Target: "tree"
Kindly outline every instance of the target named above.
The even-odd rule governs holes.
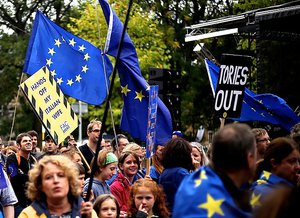
[[[71,0],[55,0],[43,1],[39,0],[35,1],[21,0],[0,0],[0,22],[1,26],[0,39],[0,51],[2,55],[0,62],[0,93],[0,105],[2,116],[0,122],[0,135],[8,135],[13,118],[12,114],[16,105],[18,105],[17,115],[14,129],[16,133],[27,131],[30,129],[40,130],[41,126],[35,115],[33,113],[24,99],[20,99],[19,103],[15,101],[18,90],[18,86],[20,82],[25,55],[26,50],[29,37],[29,34],[36,9],[38,8],[47,15],[55,19],[56,23],[64,26],[64,23],[69,22],[69,18],[71,15],[75,17],[77,12],[76,8],[70,10],[75,1]]]

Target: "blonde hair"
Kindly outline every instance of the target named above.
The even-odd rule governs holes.
[[[127,145],[126,145],[122,151],[122,153],[131,152],[135,152],[139,150],[142,150],[142,147],[139,145],[133,142],[131,142]]]
[[[29,172],[29,179],[27,193],[28,198],[33,201],[36,200],[40,200],[44,193],[43,193],[41,189],[42,185],[42,175],[43,171],[48,163],[54,164],[64,171],[64,175],[68,178],[69,186],[69,191],[68,196],[78,197],[80,195],[80,191],[79,184],[77,180],[77,179],[79,175],[78,170],[74,162],[70,161],[71,160],[67,157],[62,155],[48,155],[39,160]]]

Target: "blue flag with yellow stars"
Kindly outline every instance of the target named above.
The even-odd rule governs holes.
[[[90,43],[70,33],[57,25],[50,20],[39,11],[37,10],[30,39],[27,50],[23,72],[32,75],[44,66],[47,66],[63,93],[78,100],[85,102],[89,104],[98,105],[102,104],[106,97],[107,96],[106,87],[109,83],[109,77],[112,71],[112,65],[107,56],[102,54],[102,51],[97,48]]]
[[[260,207],[264,199],[276,188],[280,185],[286,186],[293,187],[293,184],[283,178],[271,173],[267,171],[263,171],[261,174],[259,179],[253,183],[251,189],[252,191],[251,200],[250,204],[254,210]]]
[[[275,95],[267,93],[265,94],[256,94],[249,89],[245,88],[244,96],[240,118],[232,119],[238,121],[261,121],[266,122],[283,127],[288,133],[296,123],[300,122],[300,118],[288,105],[283,99]],[[219,67],[209,60],[205,58],[205,62],[209,78],[213,93],[215,92],[218,80],[219,71]]]
[[[126,32],[120,54],[120,59],[117,65],[118,72],[119,74],[124,103],[122,111],[121,125],[121,129],[130,133],[133,138],[137,138],[145,142],[147,134],[148,107],[149,89],[150,87],[142,75],[141,72],[135,47],[132,42],[127,33]],[[110,55],[116,57],[123,27],[123,25],[106,0],[99,0],[101,6],[108,25],[109,25],[108,30],[105,49],[105,53]],[[162,101],[158,98],[156,130],[156,144],[163,144],[171,138],[172,130],[172,123],[171,116],[169,111]]]
[[[238,208],[233,199],[225,188],[222,181],[218,176],[209,166],[204,166],[199,169],[190,175],[185,178],[181,184],[176,194],[175,199],[175,204],[173,210],[173,216],[171,217],[178,218],[219,218],[223,217],[230,218],[237,218],[250,217],[251,214],[242,210]]]

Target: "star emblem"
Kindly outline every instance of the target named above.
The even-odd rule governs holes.
[[[68,80],[67,85],[71,86],[74,82],[73,82],[72,78],[71,80]]]
[[[266,178],[267,181],[271,175],[271,173],[267,171],[263,171],[263,174],[262,174],[260,179],[265,178]]]
[[[254,192],[251,197],[251,199],[250,203],[252,207],[257,207],[261,205],[260,200],[259,202],[261,195],[262,194],[257,194],[256,196]]]
[[[62,78],[58,78],[57,81],[57,82],[60,86],[62,82],[63,84],[63,82]]]
[[[51,64],[53,64],[52,59],[51,61],[51,57],[50,59],[46,59],[46,63],[47,61],[46,66],[47,64],[50,68]]]
[[[148,85],[146,89],[146,91],[149,91],[150,90],[150,86]]]
[[[81,78],[82,79],[80,75],[80,74],[76,76],[76,81],[79,82],[80,82]]]
[[[199,179],[194,180],[195,184],[195,187],[197,187],[201,185],[203,179],[207,179],[206,172],[205,170],[202,170],[200,174]]]
[[[143,97],[145,97],[142,93],[142,91],[139,92],[135,91],[136,95],[137,96],[133,99],[137,99],[141,102]]]
[[[132,90],[128,89],[128,83],[127,85],[123,87],[122,85],[121,88],[122,89],[121,92],[122,93],[126,96],[128,95],[126,94]]]
[[[61,43],[59,39],[55,39],[55,45],[58,47],[60,47]]]
[[[50,48],[52,49],[48,48],[49,52],[48,50],[48,55],[49,53],[52,57],[56,52],[54,50],[54,48]]]
[[[69,40],[69,45],[73,46],[74,47],[77,42],[74,42],[76,41],[72,38],[73,39]]]
[[[52,77],[53,75],[53,77],[57,75],[55,71],[56,70],[52,70],[51,72],[50,70]]]
[[[85,49],[84,45],[80,45],[82,46],[79,46],[79,51],[84,51],[86,48]]]
[[[207,210],[207,217],[211,218],[215,213],[220,214],[218,215],[224,216],[224,214],[221,208],[221,206],[224,201],[224,199],[220,199],[216,200],[209,194],[207,194],[207,201],[204,203],[199,205],[198,207]]]
[[[82,72],[86,73],[88,69],[87,65],[83,66],[82,67]]]
[[[84,60],[88,61],[88,60],[90,57],[87,52],[84,56]]]

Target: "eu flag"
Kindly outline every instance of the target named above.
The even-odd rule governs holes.
[[[146,141],[147,130],[148,110],[149,87],[150,87],[142,75],[140,69],[136,50],[132,42],[127,33],[126,32],[120,54],[120,59],[117,65],[124,102],[121,121],[121,129],[130,133],[132,137],[137,138],[143,141]],[[110,55],[116,57],[118,48],[120,41],[123,28],[123,25],[106,0],[99,0],[100,4],[109,27],[106,41],[105,52]],[[171,138],[172,130],[172,125],[171,116],[169,111],[162,101],[159,98],[158,101],[156,131],[156,144],[163,144]]]
[[[240,118],[235,119],[233,120],[240,121],[261,121],[270,123],[275,125],[279,125],[289,132],[294,125],[300,121],[300,117],[295,114],[295,113],[288,105],[283,99],[275,95],[267,93],[265,94],[257,94],[246,88],[245,89],[244,98]],[[215,92],[218,80],[219,71],[219,67],[209,60],[205,58],[205,62],[209,78],[213,93]]]
[[[106,55],[102,55],[102,51],[97,48],[88,42],[68,32],[57,25],[50,20],[39,11],[37,10],[30,39],[27,50],[23,71],[28,74],[32,75],[44,66],[48,67],[63,93],[88,104],[99,105],[105,100],[107,94],[106,89],[106,80],[109,85],[109,77],[112,71],[112,64]]]
[[[173,218],[192,218],[211,217],[215,218],[228,217],[235,218],[251,217],[249,211],[245,211],[239,208],[225,187],[222,181],[218,176],[209,166],[204,166],[190,175],[185,178],[180,185],[175,197],[175,204],[173,210]]]
[[[3,189],[7,187],[6,179],[4,173],[5,175],[4,169],[3,171],[3,167],[1,164],[0,169],[0,189]]]

